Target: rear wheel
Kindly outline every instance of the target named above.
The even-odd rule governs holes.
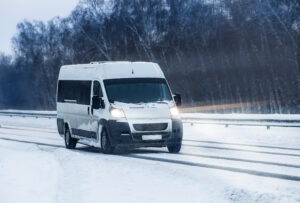
[[[179,153],[181,149],[182,142],[178,142],[180,143],[171,144],[167,146],[169,152],[172,153]]]
[[[67,127],[65,131],[65,137],[64,135],[65,139],[65,144],[66,148],[70,149],[74,149],[76,146],[78,140],[74,138],[71,137],[71,134],[69,129]]]
[[[112,147],[109,139],[109,137],[105,128],[103,128],[101,135],[101,147],[104,154],[109,154],[113,153],[114,149],[113,145]]]

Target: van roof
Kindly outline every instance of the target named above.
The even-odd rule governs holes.
[[[59,77],[60,80],[83,80],[98,79],[96,78],[102,79],[106,79],[129,78],[165,78],[163,73],[158,64],[150,62],[137,62],[121,61],[116,62],[94,62],[90,64],[66,65],[62,66],[60,70]]]

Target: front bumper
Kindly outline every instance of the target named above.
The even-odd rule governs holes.
[[[111,145],[114,146],[140,147],[164,147],[173,144],[179,143],[182,141],[183,131],[182,125],[182,121],[178,119],[172,119],[172,127],[169,131],[165,131],[141,132],[132,132],[128,122],[119,122],[115,120],[109,120],[107,124],[107,129],[109,133]],[[144,135],[162,135],[162,140],[143,140],[142,137]]]

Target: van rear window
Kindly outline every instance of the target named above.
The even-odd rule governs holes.
[[[91,84],[91,81],[86,81],[64,80],[60,80],[58,84],[58,89],[57,102],[66,103],[75,103],[85,105],[90,105]]]

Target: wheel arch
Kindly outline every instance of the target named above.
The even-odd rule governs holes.
[[[65,121],[64,124],[64,130],[65,132],[67,128],[68,129],[72,137],[72,129],[70,124],[69,121]]]
[[[115,143],[112,136],[111,135],[110,127],[109,124],[108,120],[104,119],[102,119],[99,121],[99,125],[103,126],[102,127],[101,133],[100,136],[102,133],[103,129],[105,129],[107,133],[109,141],[112,143],[110,144],[114,146]],[[100,139],[101,141],[101,136]]]

